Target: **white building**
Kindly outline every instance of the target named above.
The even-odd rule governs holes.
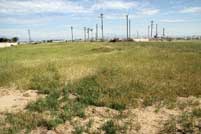
[[[0,48],[9,47],[18,45],[18,43],[16,42],[12,43],[8,42],[0,42]]]
[[[147,38],[134,38],[133,40],[136,42],[149,42],[149,39]]]

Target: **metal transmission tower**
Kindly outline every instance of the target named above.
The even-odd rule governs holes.
[[[73,42],[74,41],[73,30],[73,26],[71,26],[71,41]]]
[[[155,38],[158,38],[158,24],[156,24],[156,33]]]
[[[131,20],[129,18],[129,38],[131,38]]]
[[[98,24],[96,24],[96,42],[98,39]]]
[[[128,15],[126,15],[126,37],[127,41],[129,37],[129,24]]]
[[[31,43],[31,34],[30,29],[28,29],[28,33],[29,43]]]
[[[84,28],[84,40],[86,43],[86,30],[87,30],[85,26]]]
[[[150,26],[148,26],[148,31],[147,36],[149,40],[150,37]]]
[[[101,25],[102,37],[102,41],[104,41],[104,32],[103,19],[104,14],[102,12],[100,15],[101,21]]]
[[[154,21],[151,21],[151,39],[153,36],[153,29]]]

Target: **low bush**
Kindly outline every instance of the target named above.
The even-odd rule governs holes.
[[[109,121],[108,121],[102,126],[102,130],[104,130],[106,134],[116,134],[117,133],[117,129],[113,121],[111,120]]]

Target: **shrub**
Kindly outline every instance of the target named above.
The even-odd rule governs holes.
[[[102,126],[102,130],[104,130],[106,134],[116,134],[116,130],[117,132],[116,128],[117,130],[116,126],[115,126],[113,121],[111,120],[109,121],[108,121]]]

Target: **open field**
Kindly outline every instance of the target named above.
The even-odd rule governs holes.
[[[139,134],[150,134],[165,133],[169,134],[180,133],[191,133],[200,134],[201,130],[201,42],[195,42],[157,42],[137,43],[129,42],[109,43],[105,42],[95,43],[65,43],[33,45],[27,45],[0,49],[0,89],[13,95],[19,92],[26,96],[30,96],[37,99],[33,101],[33,99],[22,109],[11,112],[12,108],[2,111],[0,102],[0,132],[7,134],[24,133],[55,133],[59,134],[66,133],[102,133],[113,134],[118,133]],[[28,95],[24,94],[33,90],[41,97],[33,97],[35,92]],[[0,94],[0,100],[8,94]],[[5,91],[11,89],[15,91]]]

